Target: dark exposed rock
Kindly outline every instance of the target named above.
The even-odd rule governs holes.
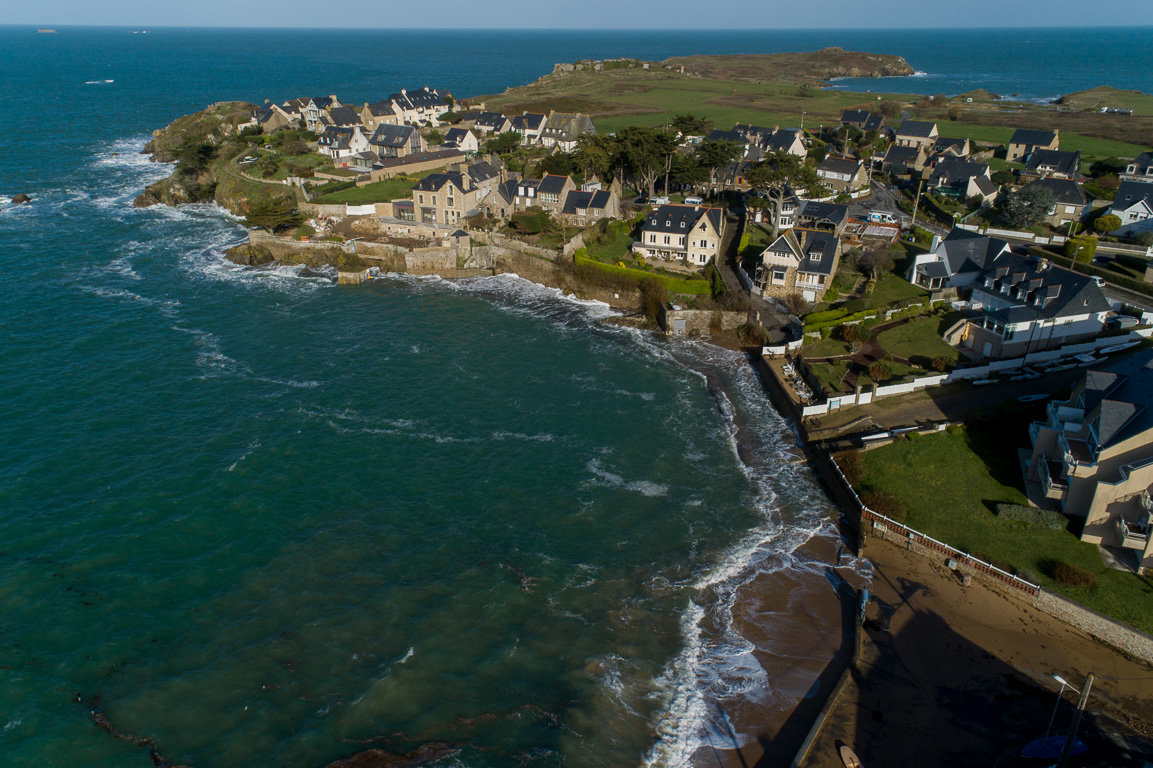
[[[445,758],[456,752],[456,748],[442,743],[429,743],[403,754],[387,752],[380,749],[370,749],[328,764],[325,768],[418,768]]]
[[[31,197],[26,194],[21,193],[14,196],[11,200],[12,203],[17,204],[23,204],[31,202]]]
[[[261,246],[245,243],[228,249],[225,254],[230,261],[243,266],[263,266],[276,260],[268,248]]]

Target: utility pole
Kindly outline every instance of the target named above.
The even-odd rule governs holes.
[[[919,201],[924,180],[922,178],[919,182],[912,218],[912,226],[914,238],[916,237],[915,233],[916,227],[916,219],[919,206]]]
[[[1095,678],[1093,673],[1088,673],[1084,686],[1080,693],[1079,701],[1058,762],[1056,768],[1066,768],[1081,717],[1089,696],[1091,688]]]

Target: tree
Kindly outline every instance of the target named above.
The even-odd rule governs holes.
[[[877,279],[884,273],[892,269],[895,265],[891,250],[891,246],[887,243],[880,243],[867,250],[863,251],[858,260],[858,266],[868,270],[873,279]]]
[[[1093,162],[1089,168],[1089,175],[1095,177],[1119,174],[1127,169],[1127,162],[1114,157],[1111,157]]]
[[[594,177],[607,182],[613,172],[619,165],[619,145],[615,137],[604,135],[583,135],[578,138],[576,147],[572,155],[573,166],[587,178]]]
[[[703,118],[699,118],[691,114],[684,114],[682,115],[677,115],[669,125],[672,130],[677,131],[683,135],[706,135],[712,131],[713,126],[713,122]]]
[[[662,129],[638,126],[630,126],[618,132],[621,151],[628,171],[651,198],[655,194],[656,179],[668,169],[671,158],[676,149],[674,135]]]
[[[768,156],[745,172],[745,178],[756,193],[770,201],[774,208],[773,221],[773,238],[779,236],[779,222],[781,207],[794,188],[802,188],[809,197],[822,197],[823,185],[814,168],[802,164],[799,158],[784,152],[777,152]]]
[[[548,156],[541,160],[538,166],[538,170],[543,174],[554,174],[564,176],[571,175],[574,171],[573,159],[571,154],[562,152],[558,152]]]
[[[949,120],[956,121],[960,119],[964,111],[960,105],[951,105],[947,111],[947,116]]]
[[[991,181],[999,186],[1011,185],[1016,182],[1016,177],[1011,171],[1004,169],[994,172],[991,176]]]
[[[892,118],[899,116],[902,111],[902,107],[901,103],[894,100],[883,100],[878,106],[880,113],[887,117]]]
[[[172,151],[177,161],[177,172],[186,175],[194,175],[205,169],[216,154],[216,147],[211,143],[191,138],[186,139]]]
[[[734,142],[706,140],[695,149],[692,155],[707,172],[709,186],[714,187],[716,183],[716,175],[719,170],[727,167],[742,154],[742,147]]]
[[[431,129],[425,137],[426,141],[429,146],[436,146],[444,143],[444,139],[441,133],[435,129]]]
[[[869,378],[876,382],[880,382],[888,380],[892,378],[892,372],[888,365],[880,360],[876,360],[869,364],[867,371]]]
[[[1112,214],[1106,214],[1097,218],[1093,223],[1094,230],[1100,233],[1107,233],[1119,229],[1123,223],[1119,216]]]
[[[1035,184],[1031,184],[1007,196],[1003,205],[1001,214],[1006,223],[1013,227],[1020,228],[1033,226],[1043,220],[1057,202],[1053,191],[1047,187]]]
[[[671,178],[679,185],[697,186],[709,179],[710,170],[704,167],[695,155],[683,155],[679,154],[674,155],[671,171]]]
[[[838,334],[841,339],[851,344],[861,344],[869,338],[869,333],[858,324],[854,323],[852,324],[845,324],[838,327]]]
[[[491,153],[504,154],[514,151],[520,144],[520,135],[514,131],[509,131],[498,135],[489,140],[486,144],[486,150]]]
[[[296,204],[294,198],[283,196],[260,197],[250,203],[246,219],[247,226],[262,227],[274,232],[278,230],[298,226],[305,218],[296,211]]]

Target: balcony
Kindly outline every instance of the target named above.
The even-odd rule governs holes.
[[[1144,551],[1149,542],[1149,526],[1147,521],[1143,524],[1126,520],[1119,514],[1115,521],[1116,529],[1121,546],[1128,549],[1135,549]]]
[[[1066,496],[1068,491],[1068,482],[1062,477],[1063,463],[1043,458],[1044,464],[1041,478],[1046,498],[1063,500]]]

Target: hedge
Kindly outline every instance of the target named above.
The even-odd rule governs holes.
[[[1032,526],[1044,528],[1050,530],[1064,530],[1066,526],[1066,519],[1058,512],[1014,504],[1000,503],[996,506],[998,518],[1008,521],[1025,523]]]
[[[676,278],[668,276],[615,265],[609,265],[596,261],[581,253],[585,249],[579,249],[574,256],[575,262],[582,265],[587,265],[613,275],[637,281],[650,278],[654,278],[663,282],[669,293],[699,295],[709,295],[711,291],[711,283],[705,279]]]

